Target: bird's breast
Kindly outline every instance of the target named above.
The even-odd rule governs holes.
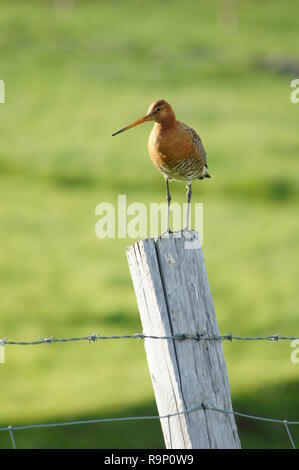
[[[179,180],[184,180],[188,179],[191,173],[196,169],[195,173],[200,173],[201,167],[198,157],[195,151],[194,141],[191,134],[185,131],[185,129],[181,123],[178,123],[176,127],[169,129],[165,129],[155,125],[149,137],[148,146],[150,157],[154,166],[164,175]]]
[[[150,135],[148,144],[150,157],[153,163],[170,164],[177,162],[185,158],[191,152],[192,146],[192,142],[188,139],[180,132],[176,129],[165,130],[158,130],[154,127]]]

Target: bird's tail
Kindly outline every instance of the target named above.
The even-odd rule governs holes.
[[[198,179],[201,180],[207,178],[211,178],[211,175],[208,173],[207,173],[204,175],[199,177]]]

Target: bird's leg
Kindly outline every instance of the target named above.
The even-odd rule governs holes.
[[[191,183],[187,183],[187,204],[188,202],[187,207],[186,224],[184,231],[189,231],[189,213],[191,200],[192,192]]]
[[[169,234],[170,232],[170,207],[171,197],[169,189],[169,182],[168,178],[165,178],[166,182],[166,196],[168,205],[167,220],[167,228],[166,233]]]

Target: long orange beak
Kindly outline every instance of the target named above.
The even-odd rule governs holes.
[[[141,118],[129,125],[123,128],[112,134],[112,136],[116,136],[116,135],[128,130],[141,124],[149,120],[151,116],[149,114]]]

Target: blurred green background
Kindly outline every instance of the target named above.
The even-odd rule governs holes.
[[[95,206],[102,201],[116,203],[118,194],[127,194],[128,203],[138,201],[147,204],[165,200],[164,180],[154,169],[147,154],[147,139],[151,127],[149,123],[112,140],[111,133],[143,114],[155,98],[168,99],[179,117],[198,131],[206,147],[212,180],[193,184],[193,201],[204,202],[204,253],[221,333],[240,335],[299,334],[298,305],[299,249],[299,195],[298,128],[299,106],[290,102],[290,80],[299,77],[298,28],[298,2],[292,0],[118,1],[20,1],[2,0],[0,20],[0,77],[6,84],[6,103],[0,105],[0,337],[21,340],[89,334],[123,334],[142,331],[124,249],[132,240],[99,240],[95,235]],[[0,425],[118,416],[154,414],[156,409],[142,343],[121,340],[91,344],[61,344],[33,347],[6,347],[6,364],[0,366]],[[290,362],[290,343],[234,343],[223,344],[235,410],[280,418],[299,419],[299,366]],[[15,432],[17,447],[163,447],[159,422],[134,422]],[[237,421],[243,447],[290,447],[284,426],[241,419]],[[185,185],[172,184],[173,201],[185,202]],[[11,446],[8,433],[0,433],[0,447]],[[299,430],[292,428],[298,444]]]

